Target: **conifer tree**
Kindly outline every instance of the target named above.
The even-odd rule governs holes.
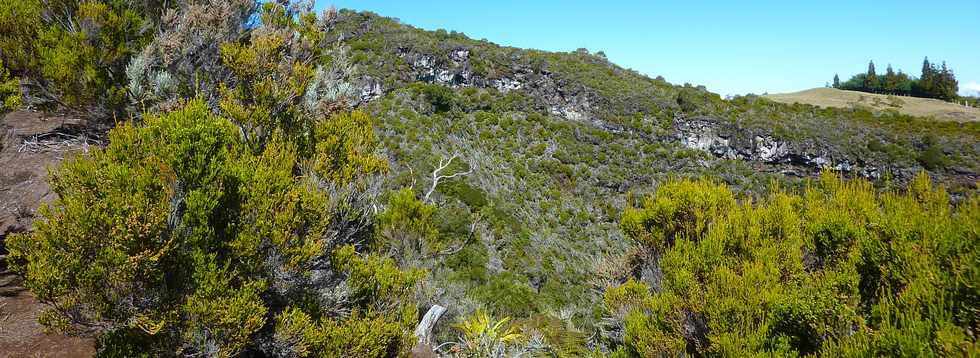
[[[840,80],[838,74],[835,74],[834,78],[833,79],[833,88],[840,88]]]
[[[865,78],[864,85],[865,90],[869,92],[877,92],[878,88],[879,88],[877,76],[875,72],[875,67],[873,61],[870,61],[869,64],[868,71]]]
[[[912,90],[914,79],[911,78],[906,74],[899,70],[896,76],[898,85],[897,86],[897,90],[899,94],[906,95],[912,95]]]
[[[886,68],[886,73],[883,80],[883,90],[885,93],[892,94],[896,93],[898,89],[898,78],[893,69],[890,63]]]
[[[928,59],[928,57],[925,57],[923,62],[922,71],[922,77],[920,78],[924,79],[930,76],[932,67]]]
[[[932,97],[934,85],[934,69],[926,56],[923,62],[921,75],[915,87],[914,91],[916,96],[925,97]]]
[[[952,71],[949,69],[944,60],[938,73],[938,77],[936,85],[936,97],[943,100],[951,101],[957,98],[958,84]]]

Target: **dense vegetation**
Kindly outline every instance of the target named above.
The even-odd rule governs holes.
[[[980,353],[975,334],[980,322],[980,291],[975,283],[980,281],[980,197],[974,196],[954,206],[943,188],[933,186],[925,175],[920,176],[901,194],[891,191],[878,192],[865,181],[845,181],[830,172],[798,194],[774,187],[763,200],[738,199],[728,188],[708,180],[667,182],[638,207],[626,209],[622,221],[623,231],[640,246],[638,264],[657,266],[605,293],[606,310],[616,318],[611,330],[618,345],[615,356],[677,355],[683,352],[726,356],[819,354],[833,356],[972,356]]]
[[[357,121],[359,114],[336,115],[324,121],[314,140],[317,148],[308,153],[279,130],[257,151],[241,140],[232,121],[209,112],[201,101],[192,101],[181,108],[160,116],[148,116],[140,126],[125,125],[112,130],[108,148],[68,162],[51,180],[61,199],[44,212],[32,235],[12,237],[7,244],[15,269],[25,277],[27,286],[52,308],[39,318],[45,325],[65,330],[82,329],[99,331],[104,354],[122,356],[138,353],[233,356],[246,351],[299,352],[312,349],[327,357],[344,351],[363,357],[398,351],[408,325],[414,321],[414,305],[400,299],[413,285],[415,274],[400,272],[386,260],[356,255],[354,245],[364,233],[340,231],[362,219],[350,208],[353,191],[330,189],[346,181],[329,179],[348,171],[369,174],[376,171],[361,164],[355,137],[342,145],[350,149],[332,153],[328,148],[344,127],[370,125]]]
[[[100,356],[400,356],[410,353],[456,356],[715,355],[830,353],[842,355],[975,354],[978,212],[974,181],[958,173],[980,171],[980,124],[933,121],[890,113],[779,104],[752,95],[725,100],[701,87],[672,85],[619,67],[585,49],[560,54],[502,47],[453,32],[420,30],[377,15],[344,10],[317,15],[298,3],[249,1],[15,1],[0,10],[0,96],[9,109],[25,104],[82,112],[98,124],[122,123],[108,133],[108,147],[67,161],[49,180],[60,198],[41,210],[32,233],[8,238],[9,261],[35,295],[50,306],[40,320],[52,329],[97,336]],[[889,164],[896,181],[846,181],[829,173],[818,181],[779,173],[787,166],[716,157],[675,141],[677,125],[696,120],[716,121],[733,142],[764,135],[842,158]],[[416,344],[413,330],[426,309],[437,304],[449,308],[429,346]],[[904,189],[911,173],[923,170],[951,187],[958,204],[921,176]],[[377,82],[380,94],[364,90]]]
[[[157,24],[171,2],[114,0],[110,1],[64,1],[6,0],[0,11],[0,57],[0,61],[11,74],[22,79],[25,86],[32,88],[30,94],[40,101],[94,111],[99,115],[119,114],[127,102],[125,67],[132,56],[145,47],[153,38]]]
[[[101,356],[180,355],[233,356],[247,354],[335,356],[342,353],[363,356],[392,355],[407,348],[416,314],[415,302],[406,299],[419,276],[415,270],[399,270],[391,260],[364,251],[371,237],[365,191],[373,177],[388,167],[376,154],[371,121],[362,113],[337,109],[336,99],[308,91],[316,66],[332,66],[331,59],[322,56],[315,19],[300,10],[266,2],[259,11],[262,23],[241,41],[222,44],[221,65],[231,74],[218,91],[219,105],[210,109],[201,98],[176,101],[175,108],[112,129],[108,147],[66,162],[50,179],[59,200],[44,209],[33,233],[8,239],[11,267],[25,277],[25,285],[51,307],[38,318],[43,324],[63,331],[98,334]]]
[[[18,78],[12,78],[7,70],[0,61],[0,112],[12,111],[20,107],[22,99],[21,97],[20,82]]]
[[[959,100],[958,89],[958,83],[952,70],[948,68],[944,61],[940,68],[929,62],[928,58],[924,58],[921,75],[917,78],[911,77],[900,70],[896,73],[889,64],[884,74],[877,75],[873,61],[870,62],[867,72],[854,75],[845,82],[840,82],[839,76],[835,75],[833,83],[833,88],[866,92],[940,99],[947,101]]]

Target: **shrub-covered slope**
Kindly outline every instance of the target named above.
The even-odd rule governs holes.
[[[950,123],[889,113],[780,104],[753,95],[726,100],[699,87],[673,85],[624,69],[587,50],[557,53],[503,47],[456,33],[423,31],[374,14],[341,11],[328,34],[345,44],[362,77],[357,84],[361,106],[376,117],[393,169],[391,187],[413,187],[421,193],[431,188],[433,171],[442,161],[455,157],[447,173],[468,173],[439,183],[432,198],[442,227],[443,240],[468,243],[457,255],[429,263],[437,290],[430,299],[466,312],[482,305],[501,315],[520,316],[546,315],[565,318],[577,329],[588,331],[601,319],[594,311],[601,273],[611,258],[632,249],[615,224],[630,192],[643,193],[672,176],[716,176],[740,192],[764,193],[771,180],[792,187],[828,166],[855,177],[888,178],[893,185],[906,183],[923,169],[957,193],[975,186],[980,155],[980,126],[974,123]]]
[[[48,309],[41,319],[49,327],[97,336],[102,356],[340,356],[442,355],[446,356],[728,354],[833,352],[874,355],[920,352],[972,353],[976,323],[975,220],[980,124],[935,121],[889,113],[780,104],[755,96],[724,99],[700,87],[674,85],[610,64],[600,52],[554,53],[503,47],[455,33],[423,31],[377,15],[347,11],[313,14],[308,6],[291,2],[192,0],[168,2],[15,0],[0,12],[5,107],[48,105],[85,113],[93,123],[112,126],[107,146],[69,160],[49,178],[59,198],[41,210],[34,231],[7,239],[9,265]],[[436,304],[448,308],[432,334],[413,338],[413,327]],[[855,180],[852,185],[830,176],[811,184],[828,166]],[[47,39],[22,48],[15,44],[42,32]],[[922,171],[949,189],[932,190]],[[102,54],[100,44],[113,44],[117,50]]]
[[[890,175],[906,183],[924,168],[942,181],[971,186],[978,178],[980,124],[940,122],[888,112],[880,113],[858,109],[822,108],[806,105],[783,105],[753,95],[725,100],[701,87],[671,85],[660,78],[652,79],[609,62],[601,52],[593,54],[584,49],[568,53],[555,53],[498,46],[489,42],[468,39],[463,34],[420,30],[374,14],[341,11],[330,34],[351,47],[351,57],[365,77],[360,80],[361,99],[368,101],[420,81],[448,86],[457,93],[469,87],[488,90],[483,97],[504,98],[516,94],[528,97],[517,109],[526,113],[535,112],[552,119],[586,123],[615,135],[631,133],[651,141],[679,143],[687,147],[705,150],[720,158],[748,160],[762,164],[771,171],[790,169],[801,174],[814,174],[826,165],[848,173],[873,178]]]

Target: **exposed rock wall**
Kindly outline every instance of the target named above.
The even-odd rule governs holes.
[[[792,142],[779,139],[764,131],[739,127],[734,124],[711,118],[701,117],[691,119],[675,120],[674,125],[674,139],[686,147],[706,151],[719,158],[753,161],[769,164],[787,164],[808,169],[818,170],[827,168],[875,179],[880,178],[885,164],[881,163],[867,163],[859,158],[854,158],[825,144],[814,142]]]
[[[469,87],[492,88],[503,93],[514,91],[522,91],[537,102],[547,112],[566,119],[580,121],[597,121],[593,114],[597,103],[601,102],[601,98],[592,91],[581,85],[568,83],[547,70],[535,70],[531,66],[517,62],[507,70],[508,74],[491,78],[476,73],[471,62],[471,50],[464,48],[458,48],[448,52],[448,55],[438,57],[431,54],[417,52],[411,49],[399,48],[396,54],[411,67],[410,73],[400,74],[404,81],[419,81],[444,85],[453,88]],[[361,103],[378,98],[391,89],[382,87],[380,82],[372,78],[364,78],[358,83]]]

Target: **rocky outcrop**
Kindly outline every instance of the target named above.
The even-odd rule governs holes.
[[[688,148],[706,151],[719,158],[752,161],[770,164],[785,164],[812,170],[818,170],[827,168],[875,179],[882,177],[883,166],[865,162],[862,158],[855,158],[830,146],[816,142],[782,140],[762,130],[740,127],[735,124],[708,117],[675,119],[673,139]]]
[[[597,108],[602,108],[603,99],[590,89],[578,83],[569,83],[548,70],[537,70],[516,60],[503,76],[491,78],[475,73],[472,63],[472,54],[469,49],[460,47],[449,51],[442,55],[423,53],[407,48],[398,48],[396,54],[412,68],[410,72],[402,75],[406,82],[419,81],[439,84],[454,88],[470,87],[491,88],[501,92],[521,91],[540,104],[542,110],[558,117],[576,121],[590,122],[598,127],[619,133],[630,129],[607,123],[596,116]],[[709,117],[677,118],[674,123],[672,135],[664,139],[676,141],[685,147],[706,151],[718,158],[759,162],[764,164],[790,166],[809,171],[829,168],[870,178],[880,178],[884,170],[883,166],[870,164],[859,158],[854,158],[831,147],[817,142],[803,142],[783,140],[764,130],[742,128],[732,123]],[[361,99],[365,102],[382,96],[386,90],[379,81],[368,81],[361,84]],[[787,170],[791,174],[799,171]]]
[[[442,84],[453,88],[471,86],[485,87],[488,83],[484,78],[475,75],[469,63],[469,50],[460,48],[451,51],[441,59],[432,54],[420,53],[407,49],[399,49],[397,55],[412,67],[412,73],[408,74],[411,80]]]
[[[522,91],[538,103],[542,110],[569,120],[601,122],[596,118],[595,111],[602,99],[591,90],[580,84],[567,82],[547,70],[537,70],[520,61],[516,62],[502,74],[491,77],[476,72],[472,63],[471,49],[461,47],[449,51],[443,55],[424,53],[408,48],[397,48],[396,55],[410,67],[411,71],[400,75],[405,82],[419,81],[444,85],[453,88],[470,87],[491,88],[501,92]],[[381,82],[365,77],[357,85],[359,89],[359,97],[362,103],[378,98],[391,89],[382,87]]]
[[[364,103],[370,102],[383,96],[385,92],[380,81],[370,77],[366,77],[362,79],[358,96],[358,102],[354,104],[355,106]]]
[[[671,142],[685,147],[704,151],[717,158],[750,162],[753,169],[810,177],[825,167],[873,179],[889,175],[899,184],[926,170],[938,181],[972,188],[980,176],[980,169],[969,161],[980,152],[980,145],[966,135],[952,135],[950,140],[945,139],[938,165],[926,163],[922,157],[926,148],[918,144],[927,133],[878,125],[874,118],[848,118],[847,111],[817,111],[797,106],[782,107],[759,102],[762,98],[748,95],[732,101],[725,101],[701,87],[669,85],[663,78],[649,79],[636,72],[616,66],[598,54],[590,57],[590,53],[552,54],[498,46],[455,34],[425,32],[396,25],[371,14],[346,13],[337,18],[337,30],[331,39],[341,42],[364,37],[364,42],[353,41],[362,51],[358,65],[366,74],[354,82],[356,106],[382,97],[389,92],[419,81],[455,88],[475,87],[501,93],[519,93],[524,95],[519,104],[522,111],[544,113],[571,121],[587,123],[615,135],[632,135],[648,141]],[[871,147],[878,142],[896,147]],[[663,121],[672,121],[670,127],[662,128]],[[944,158],[955,159],[946,165]]]

